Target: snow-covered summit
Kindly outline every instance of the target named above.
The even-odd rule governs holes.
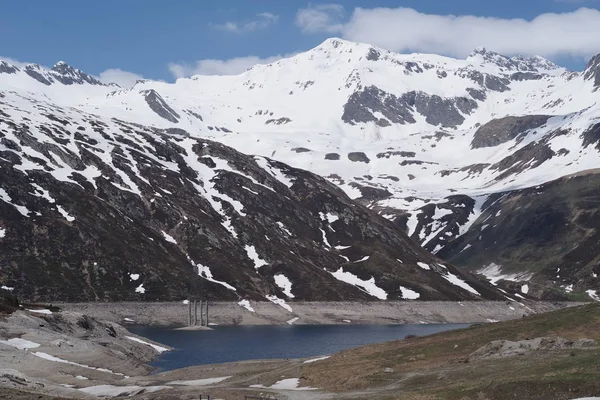
[[[555,75],[567,72],[568,70],[540,56],[525,57],[521,56],[508,57],[499,53],[481,47],[476,49],[467,57],[467,61],[484,66],[489,66],[496,67],[498,73],[533,72]]]
[[[19,94],[108,118],[186,132],[191,136],[215,139],[247,152],[272,157],[315,172],[337,184],[353,197],[386,210],[414,213],[429,202],[438,203],[457,193],[473,198],[502,190],[537,184],[596,165],[596,152],[590,147],[582,148],[580,137],[599,117],[600,62],[596,56],[583,73],[572,73],[541,57],[508,57],[484,48],[476,49],[466,60],[428,54],[399,54],[367,44],[332,38],[306,52],[265,65],[258,65],[236,76],[198,76],[180,79],[173,83],[143,80],[126,90],[96,84],[88,75],[61,62],[50,71],[36,65],[18,69],[7,63],[0,64],[0,90],[11,90]],[[409,233],[415,234],[414,220],[407,220]],[[434,232],[419,239],[422,243],[431,242]],[[63,84],[64,79],[80,80],[82,84]],[[559,128],[566,134],[555,135]]]

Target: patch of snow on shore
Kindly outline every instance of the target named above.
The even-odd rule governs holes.
[[[284,379],[277,382],[270,387],[266,387],[262,385],[252,385],[249,387],[254,388],[276,389],[280,390],[299,391],[317,390],[316,388],[306,387],[298,387],[300,382],[299,378],[291,378],[287,379]]]
[[[129,275],[131,280],[133,281],[137,281],[139,279],[140,275],[141,274],[136,274],[130,273]]]
[[[165,389],[172,389],[172,387],[166,386],[149,386],[145,387],[139,386],[125,386],[103,385],[98,385],[84,388],[76,389],[84,393],[100,397],[108,397],[129,396],[135,394],[140,391],[144,391],[150,393]]]
[[[299,317],[295,317],[291,319],[285,322],[289,325],[292,325],[300,319]]]
[[[204,386],[219,383],[231,378],[231,376],[227,376],[225,377],[221,377],[211,378],[192,380],[180,380],[166,383],[169,385],[190,386]]]
[[[266,298],[273,303],[285,309],[290,312],[293,312],[292,308],[287,304],[286,304],[285,300],[277,298],[277,297],[273,295],[270,295],[266,296]]]
[[[40,344],[23,339],[19,338],[10,338],[12,339],[4,340],[0,340],[0,344],[4,344],[21,350],[25,350],[40,347]]]
[[[329,358],[332,356],[325,356],[317,358],[307,360],[303,362],[303,364],[307,364],[316,362],[324,360]]]
[[[83,368],[94,370],[101,372],[104,372],[120,376],[125,376],[124,374],[118,373],[105,368],[99,368],[73,362],[56,357],[46,353],[40,352],[31,353],[40,358],[50,361],[77,366]]]
[[[247,300],[243,300],[238,303],[237,304],[242,307],[246,309],[251,312],[255,312],[255,311],[251,306],[249,301]]]
[[[14,291],[14,287],[10,287],[6,286],[3,285],[1,288],[2,290],[6,290],[11,292]]]
[[[135,342],[143,344],[151,347],[157,351],[157,352],[162,353],[170,350],[167,348],[150,343],[144,341],[138,338],[129,336],[126,336],[126,338]]]
[[[27,309],[27,311],[42,314],[50,315],[53,313],[50,310],[46,309],[40,309],[36,310],[32,309]]]
[[[362,289],[366,292],[372,296],[377,298],[381,300],[387,300],[388,294],[384,290],[376,286],[374,277],[367,281],[362,280],[355,275],[349,272],[344,272],[342,267],[338,271],[331,273],[335,278],[341,281]]]
[[[0,228],[0,238],[4,238],[6,235],[6,230],[4,228]]]
[[[139,293],[144,294],[145,292],[145,287],[144,289],[143,284],[140,284],[135,290],[136,293]]]

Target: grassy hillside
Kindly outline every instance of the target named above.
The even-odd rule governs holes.
[[[431,400],[435,399],[478,400],[531,399],[547,400],[552,399],[560,400],[600,394],[600,349],[534,350],[520,356],[491,359],[475,359],[468,355],[494,340],[508,340],[515,341],[550,336],[558,336],[572,340],[587,338],[600,341],[600,303],[582,306],[507,322],[473,326],[469,328],[426,337],[379,344],[341,352],[322,362],[302,366],[302,375],[307,385],[337,392],[340,397],[356,398],[357,393],[365,393],[365,398]]]

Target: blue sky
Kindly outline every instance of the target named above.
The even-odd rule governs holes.
[[[473,43],[506,53],[539,53],[573,69],[581,69],[589,56],[600,51],[599,31],[593,38],[588,37],[600,29],[600,3],[595,0],[415,0],[400,1],[380,0],[352,0],[335,2],[283,0],[180,0],[168,2],[161,0],[105,0],[101,1],[62,0],[58,1],[13,1],[4,3],[0,15],[0,57],[52,66],[59,59],[92,74],[100,75],[104,70],[116,68],[149,78],[168,80],[193,73],[233,73],[250,63],[310,49],[328,37],[339,36],[352,40],[372,42],[395,51],[439,52],[464,57],[467,45]],[[554,15],[532,23],[537,16],[549,13]],[[554,38],[546,32],[551,30],[565,33]],[[511,34],[520,30],[511,28],[510,24],[522,29],[523,35]],[[459,21],[448,15],[467,16]],[[390,8],[379,13],[375,8]],[[493,23],[481,17],[493,17]]]

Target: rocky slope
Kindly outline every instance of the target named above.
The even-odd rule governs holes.
[[[0,100],[0,246],[1,286],[31,300],[173,300],[204,296],[215,299],[250,300],[268,299],[285,307],[285,300],[454,299],[500,298],[502,294],[422,250],[389,221],[349,199],[338,187],[315,175],[260,156],[249,156],[216,142],[193,138],[183,129],[161,129],[106,119],[8,92]]]
[[[422,54],[397,54],[366,45],[332,38],[310,51],[267,65],[259,65],[237,76],[197,76],[172,83],[140,80],[132,89],[102,84],[93,77],[62,62],[50,69],[34,65],[18,68],[7,63],[0,64],[0,95],[16,108],[29,109],[21,103],[49,104],[65,112],[79,112],[105,122],[116,119],[126,126],[137,123],[168,135],[187,135],[191,138],[214,140],[250,154],[266,157],[318,174],[336,185],[351,198],[387,218],[427,250],[438,254],[455,254],[445,247],[470,230],[468,237],[479,237],[471,225],[482,215],[484,205],[500,193],[532,188],[563,176],[595,168],[600,160],[596,127],[600,118],[599,57],[593,57],[583,72],[570,72],[540,57],[507,57],[485,49],[477,49],[465,60]],[[580,290],[598,290],[595,286],[580,285]],[[470,265],[475,271],[490,264]],[[501,242],[511,238],[497,236],[494,240]],[[13,111],[8,110],[6,118],[14,118]],[[532,271],[524,269],[522,276],[529,276]]]
[[[506,288],[520,289],[526,294],[553,299],[568,298],[574,293],[587,292],[593,299],[600,300],[592,288],[600,288],[600,247],[600,242],[598,202],[600,198],[600,177],[596,170],[559,179],[536,187],[496,194],[483,205],[484,212],[467,233],[446,246],[439,255],[459,265],[468,267],[485,275]],[[512,281],[524,281],[517,284]]]

